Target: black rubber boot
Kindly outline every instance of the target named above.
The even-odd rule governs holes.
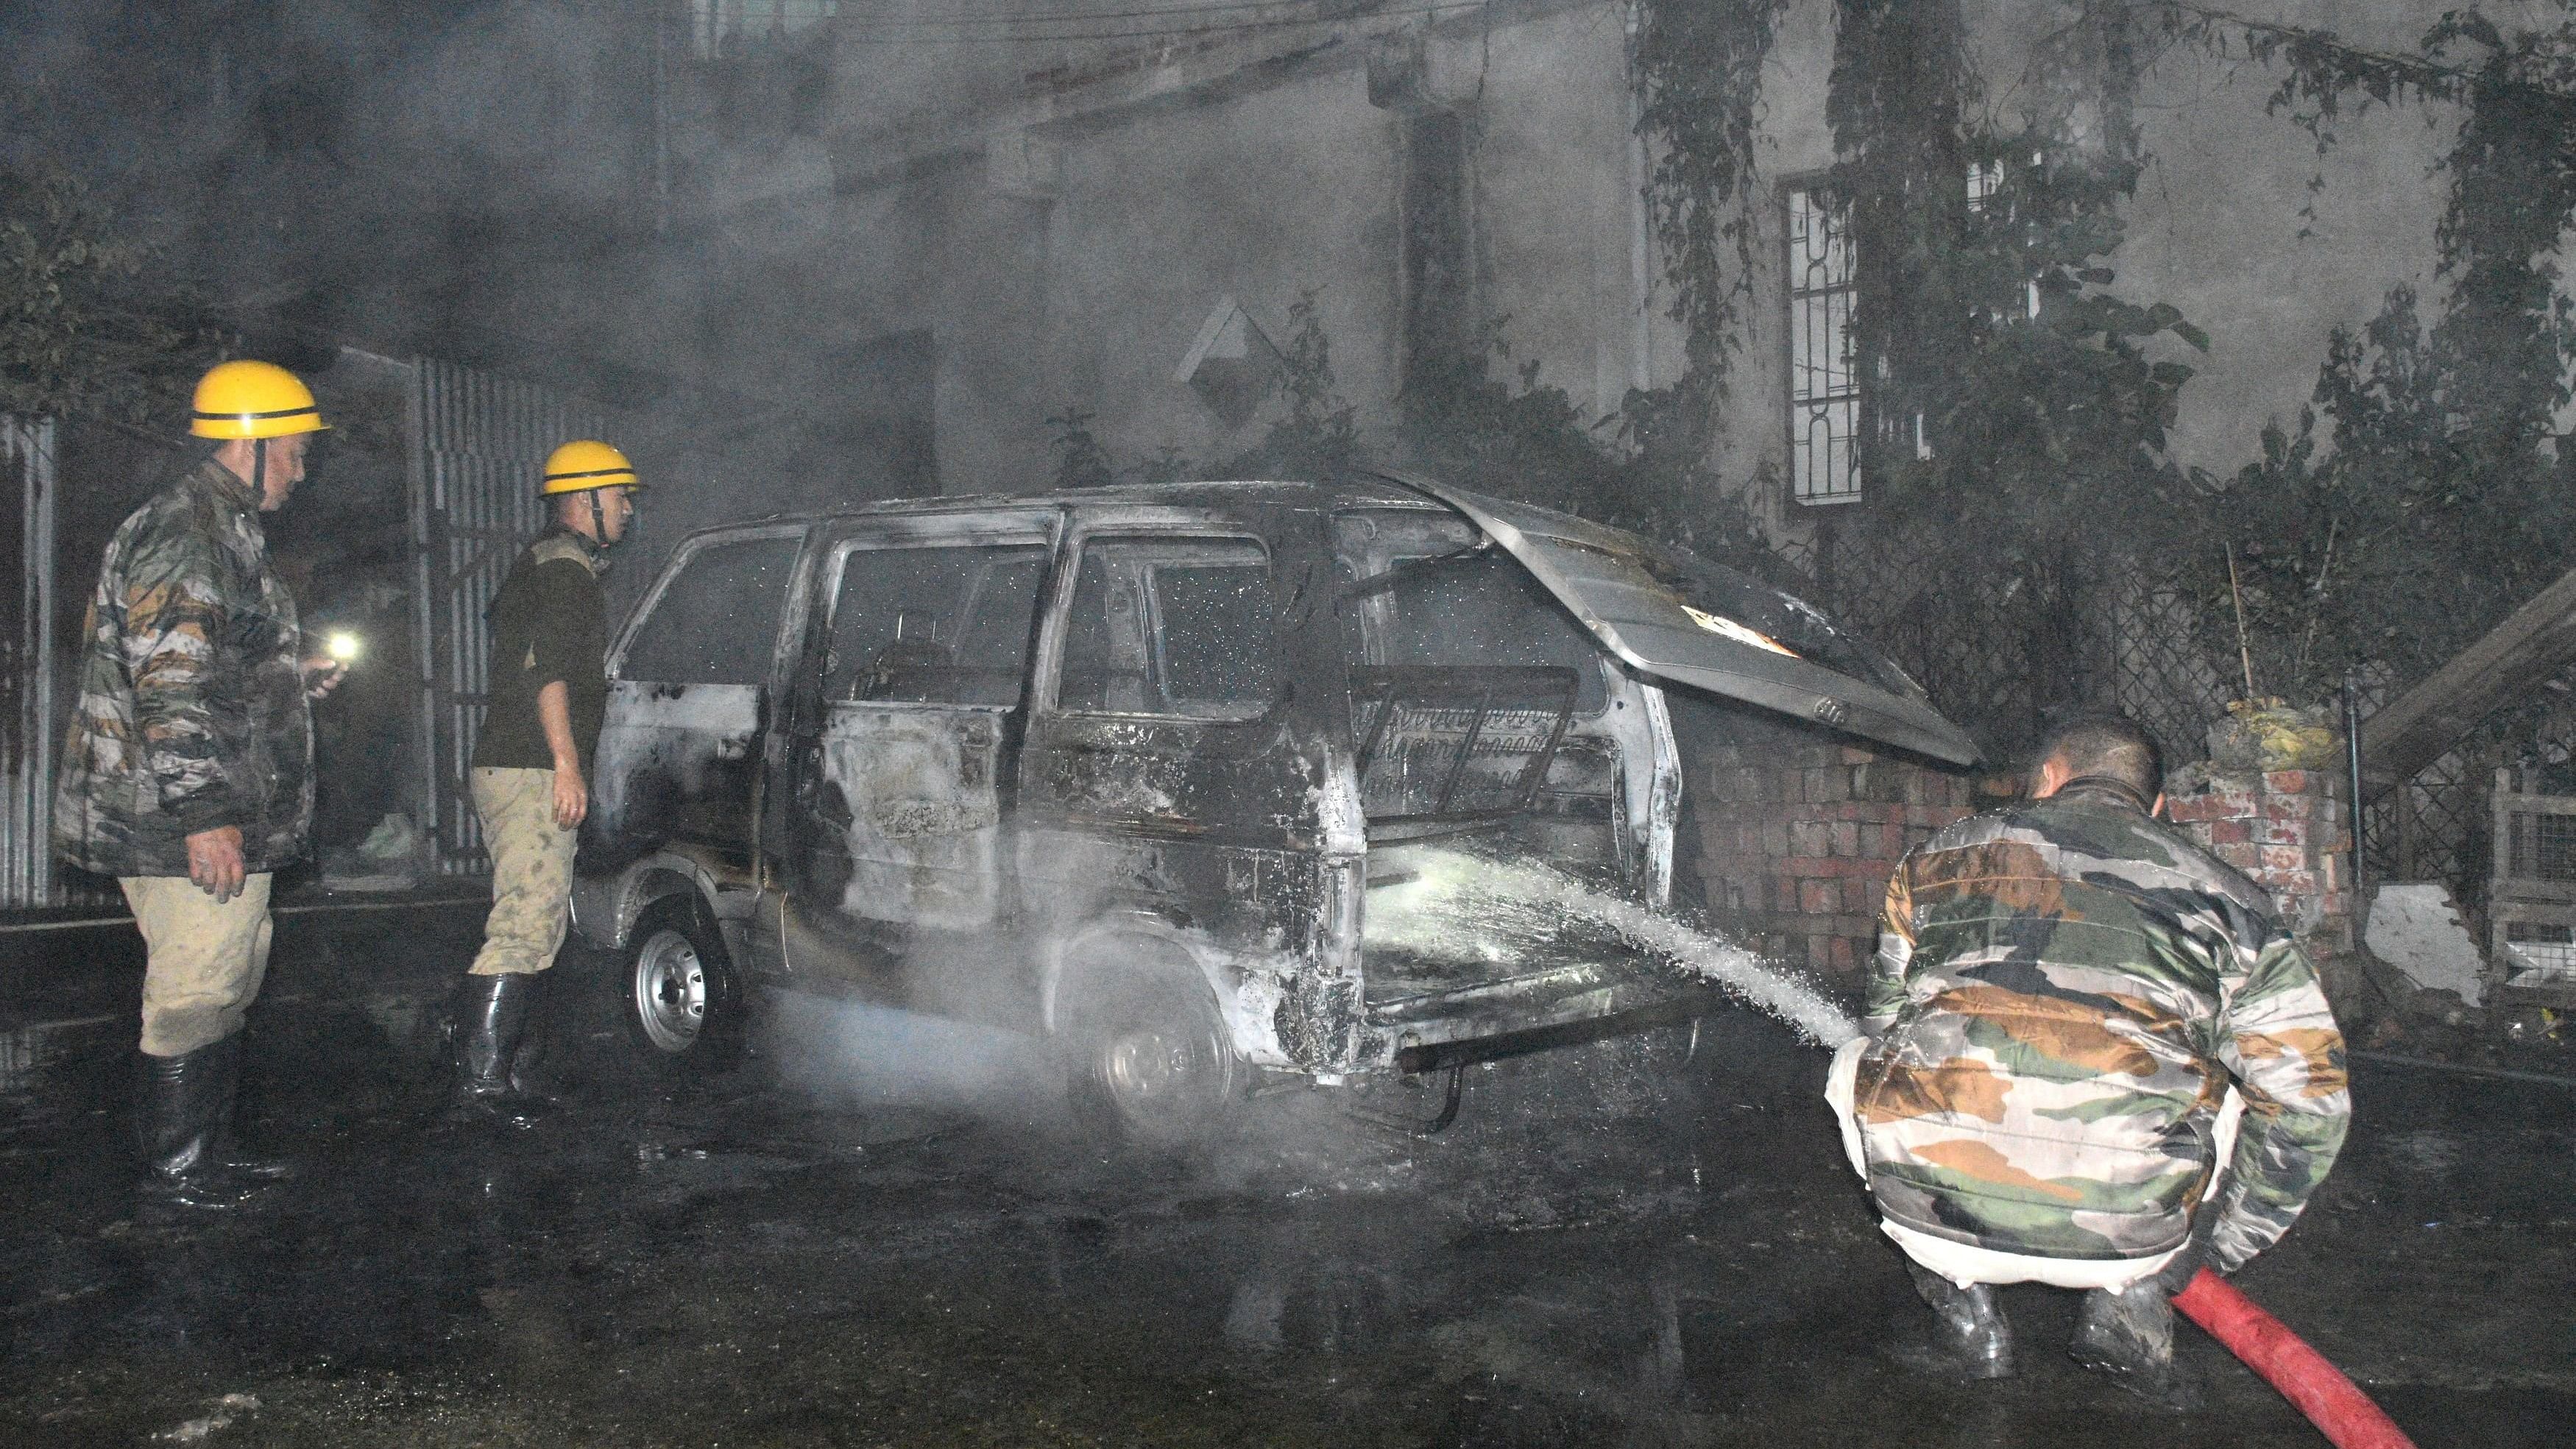
[[[224,1167],[217,1151],[221,1114],[228,1100],[227,1062],[237,1069],[238,1039],[231,1039],[175,1057],[143,1055],[136,1126],[142,1168],[137,1191],[145,1206],[205,1211],[239,1209],[257,1200],[269,1185]]]
[[[516,1078],[515,1066],[536,984],[528,973],[467,976],[459,990],[456,1044],[456,1084],[450,1116],[519,1129],[535,1126],[555,1105],[549,1098],[523,1090]]]
[[[243,1053],[243,1034],[237,1033],[204,1050],[216,1054],[213,1077],[220,1096],[214,1119],[213,1160],[228,1172],[253,1180],[273,1182],[288,1180],[294,1176],[292,1165],[283,1160],[252,1155],[239,1147],[235,1130],[241,1064]]]
[[[2174,1316],[2169,1296],[2155,1280],[2146,1280],[2118,1291],[2090,1290],[2085,1295],[2068,1353],[2080,1366],[2109,1376],[2127,1391],[2168,1410],[2187,1410],[2201,1407],[2203,1397],[2196,1382],[2176,1360],[2174,1353]]]
[[[1961,1288],[1949,1280],[1909,1260],[1907,1267],[1919,1296],[1933,1311],[1934,1321],[1928,1342],[1918,1348],[1900,1349],[1900,1356],[1917,1367],[1973,1380],[2008,1378],[2014,1371],[2012,1334],[1992,1286],[1980,1283]]]

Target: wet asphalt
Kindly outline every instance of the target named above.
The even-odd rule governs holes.
[[[121,929],[0,936],[0,1444],[15,1445],[1902,1445],[2285,1446],[2323,1443],[2283,1401],[2194,1329],[2182,1333],[2210,1407],[2174,1416],[2135,1402],[2063,1360],[2072,1295],[2009,1289],[2025,1370],[2007,1383],[1943,1383],[1898,1361],[1921,1315],[1814,1101],[1824,1059],[1753,1015],[1471,1072],[1459,1123],[1427,1140],[1385,1124],[1437,1110],[1435,1093],[1401,1087],[1268,1091],[1233,1139],[1188,1159],[1141,1159],[1084,1141],[1016,1042],[791,996],[768,1003],[751,1064],[718,1081],[673,1080],[646,1068],[619,1031],[605,958],[569,952],[543,1009],[548,1069],[570,1096],[559,1121],[509,1138],[437,1125],[436,1008],[475,939],[470,906],[288,917],[253,1031],[244,1125],[253,1145],[296,1157],[305,1177],[273,1211],[192,1227],[137,1216],[125,1148],[138,945]],[[2363,1065],[2353,1146],[2301,1226],[2237,1282],[2362,1382],[2424,1446],[2576,1443],[2576,1091]]]

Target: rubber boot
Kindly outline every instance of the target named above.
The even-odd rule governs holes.
[[[457,1015],[456,1082],[450,1116],[462,1120],[478,1120],[519,1130],[534,1126],[553,1110],[551,1100],[522,1090],[515,1078],[515,1065],[536,984],[528,973],[468,975],[460,989]]]
[[[1919,1296],[1934,1311],[1930,1342],[1917,1351],[1900,1353],[1917,1367],[1974,1380],[2001,1379],[2014,1373],[2012,1335],[1992,1285],[1979,1283],[1962,1288],[1946,1278],[1910,1261],[1907,1266]]]
[[[204,1050],[216,1054],[213,1076],[220,1094],[214,1120],[214,1161],[227,1171],[247,1179],[272,1182],[289,1180],[295,1175],[291,1164],[283,1160],[253,1155],[241,1149],[236,1138],[237,1105],[244,1034],[236,1033]]]
[[[142,1167],[137,1192],[145,1207],[217,1212],[245,1207],[258,1199],[269,1185],[225,1168],[217,1157],[218,1115],[226,1102],[225,1057],[238,1062],[238,1047],[231,1039],[178,1056],[142,1056],[136,1130]]]
[[[2127,1391],[2168,1410],[2187,1410],[2201,1407],[2202,1397],[2198,1385],[2174,1358],[2174,1315],[2169,1296],[2155,1280],[2145,1280],[2117,1291],[2097,1289],[2086,1292],[2068,1353],[2081,1367],[2107,1375]]]

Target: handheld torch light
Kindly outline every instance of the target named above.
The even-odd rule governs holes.
[[[363,651],[363,641],[353,633],[345,631],[334,631],[326,639],[325,650],[329,657],[345,668],[355,662]]]

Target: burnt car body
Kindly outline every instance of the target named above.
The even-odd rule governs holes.
[[[1222,1112],[1254,1068],[1340,1076],[1455,1064],[1564,1027],[1611,1029],[1687,1002],[1692,987],[1610,942],[1571,937],[1537,961],[1371,939],[1370,891],[1407,879],[1419,854],[1456,842],[1544,862],[1658,907],[1670,897],[1681,775],[1665,680],[1961,764],[1975,751],[1901,673],[1802,604],[1718,567],[1612,529],[1418,480],[1370,475],[1335,483],[1202,483],[1019,497],[923,499],[710,530],[683,543],[611,652],[611,689],[575,897],[575,923],[592,942],[627,952],[621,984],[637,1041],[671,1062],[725,1061],[740,1047],[746,991],[777,982],[1001,1026],[1061,1042],[1077,1099],[1131,1134],[1189,1131]]]

